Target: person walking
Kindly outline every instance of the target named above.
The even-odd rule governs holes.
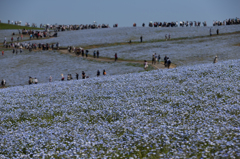
[[[115,61],[117,61],[118,57],[117,58],[117,53],[115,53]]]
[[[96,51],[94,49],[93,55],[95,59],[96,56]]]
[[[169,32],[168,39],[170,40],[171,39],[170,34]]]
[[[165,39],[167,42],[167,34],[165,34]]]
[[[2,50],[2,57],[4,54],[4,50]]]
[[[143,37],[141,35],[140,40],[141,43],[143,38]]]
[[[211,27],[210,29],[209,33],[210,31],[210,36],[212,36]]]

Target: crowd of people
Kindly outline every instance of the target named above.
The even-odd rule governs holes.
[[[23,48],[28,49],[30,53],[33,50],[37,50],[39,49],[44,50],[55,49],[59,49],[60,44],[58,43],[54,44],[50,44],[46,43],[47,44],[40,43],[20,42],[12,42],[6,43],[8,42],[4,41],[3,46],[6,48],[11,48],[13,49],[12,52],[13,53],[23,52]]]

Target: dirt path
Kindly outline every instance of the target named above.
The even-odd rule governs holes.
[[[83,57],[80,55],[78,56],[74,53],[69,53],[68,50],[60,50],[58,51],[64,54],[69,54],[73,56],[80,57],[78,58],[83,58],[89,60],[95,61],[108,62],[115,62],[114,58],[104,57],[95,58],[91,55],[88,55],[88,57]],[[148,65],[150,65],[156,69],[166,69],[166,67],[165,67],[163,62],[158,63],[154,64],[156,65],[152,64],[152,61],[147,61],[148,63]],[[130,60],[118,59],[116,62],[121,62],[134,63],[142,64],[144,68],[144,62],[143,60]],[[175,68],[176,66],[175,64],[171,64],[170,68]]]

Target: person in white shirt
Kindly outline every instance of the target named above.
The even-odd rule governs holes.
[[[34,81],[36,85],[38,82],[37,78],[35,76],[35,80]]]

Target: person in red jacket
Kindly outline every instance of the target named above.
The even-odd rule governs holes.
[[[4,50],[2,50],[2,55],[4,55]]]

